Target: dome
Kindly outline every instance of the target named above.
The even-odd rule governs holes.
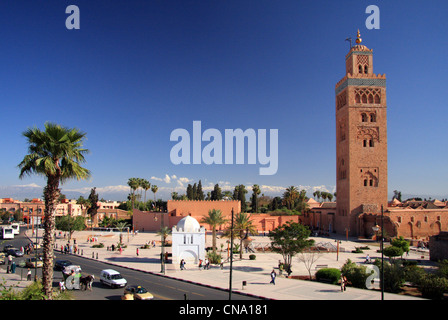
[[[200,225],[198,221],[194,218],[190,216],[186,216],[186,217],[180,220],[177,225],[177,230],[185,232],[199,232],[200,228]]]

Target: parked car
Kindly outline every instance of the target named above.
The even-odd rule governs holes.
[[[129,300],[129,296],[126,295],[130,295],[132,296],[134,300],[150,300],[154,298],[152,294],[147,291],[144,287],[140,286],[129,286],[125,288],[124,292],[124,296],[128,297],[127,298],[122,300]]]
[[[57,271],[63,271],[66,266],[72,265],[72,262],[68,260],[56,260],[54,264],[54,270]]]
[[[10,249],[14,247],[10,244],[8,244],[3,247],[3,252],[5,252],[5,253]]]
[[[111,269],[106,269],[101,271],[100,276],[100,282],[109,286],[113,288],[123,287],[126,286],[127,282],[119,272],[115,270]]]
[[[20,250],[16,248],[10,248],[6,253],[8,254],[6,255],[11,255],[17,257],[21,257],[23,256],[23,252]]]
[[[27,259],[26,258],[25,266],[31,268],[35,268],[37,266],[38,268],[43,267],[43,262],[41,258],[39,256],[36,260],[36,257],[32,257]],[[36,262],[37,260],[37,264]]]

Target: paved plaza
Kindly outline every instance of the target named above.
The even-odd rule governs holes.
[[[311,281],[292,279],[281,276],[277,276],[275,285],[270,283],[270,274],[273,269],[279,274],[278,263],[282,258],[278,253],[255,251],[256,260],[249,260],[249,253],[243,253],[243,259],[239,260],[239,255],[234,255],[232,278],[232,291],[262,298],[280,300],[381,300],[381,291],[371,290],[365,290],[348,287],[346,292],[341,292],[339,286]],[[127,247],[121,252],[108,250],[112,244],[116,245],[119,241],[119,233],[102,231],[79,231],[74,233],[72,238],[76,240],[78,250],[77,255],[90,259],[96,259],[107,263],[144,271],[162,276],[160,260],[161,247],[160,238],[156,233],[145,232],[134,235],[126,233],[122,233],[123,241]],[[180,270],[179,266],[167,263],[164,276],[216,288],[229,289],[230,263],[226,261],[222,267],[213,265],[207,270],[200,270],[197,265],[186,265],[186,270]],[[367,254],[373,259],[381,256],[377,252],[378,244],[371,242],[354,242],[340,237],[340,252],[328,252],[319,254],[318,259],[311,270],[314,276],[316,265],[325,265],[329,267],[340,268],[349,259],[357,263],[363,263]],[[16,285],[19,289],[29,284],[26,280],[26,275],[21,273],[24,268],[18,268],[17,274],[6,274],[3,268],[1,276],[9,285]],[[297,255],[293,260],[292,272],[291,276],[308,275],[308,271]],[[407,259],[425,260],[425,264],[430,264],[428,253],[411,250]],[[328,247],[337,246],[336,238],[320,237],[313,237],[316,243]],[[269,238],[264,236],[254,236],[253,241],[254,248],[262,248],[269,245]],[[411,300],[420,298],[395,294],[385,293],[384,300]],[[223,244],[222,258],[227,259],[227,238],[218,239],[217,246],[219,250]],[[58,251],[67,243],[66,239],[58,234],[56,242]],[[350,253],[355,247],[367,246],[371,248],[360,254]],[[156,246],[149,249],[141,249],[142,245],[156,241]],[[211,246],[211,235],[206,236],[206,246]],[[103,243],[105,248],[92,248],[93,244]],[[34,240],[30,229],[26,234]],[[87,242],[93,236],[96,242]],[[169,253],[171,248],[166,248]]]

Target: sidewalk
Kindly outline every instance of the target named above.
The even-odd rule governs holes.
[[[290,279],[281,276],[277,276],[275,285],[270,283],[270,274],[273,268],[278,272],[277,268],[281,255],[273,253],[255,252],[256,260],[248,260],[249,254],[243,254],[243,260],[239,260],[238,255],[234,255],[232,278],[232,291],[265,299],[286,300],[381,300],[381,291],[371,290],[365,290],[348,287],[346,292],[341,292],[339,286],[304,280]],[[79,251],[77,255],[90,259],[96,259],[111,264],[161,275],[160,254],[160,237],[153,233],[138,233],[137,235],[123,234],[123,241],[127,246],[121,254],[117,251],[108,251],[107,247],[119,243],[119,234],[111,232],[85,231],[74,232],[72,239],[76,239]],[[230,263],[226,262],[223,269],[218,266],[213,266],[208,270],[199,270],[198,266],[186,264],[186,270],[180,270],[179,266],[169,263],[165,265],[165,276],[171,278],[216,288],[229,290],[230,268]],[[340,268],[349,258],[354,262],[363,262],[367,253],[373,258],[381,256],[375,251],[379,248],[373,246],[369,243],[370,250],[366,250],[363,254],[354,254],[350,252],[353,248],[363,246],[359,243],[341,240],[339,256],[336,252],[322,253],[314,265],[326,265],[330,267]],[[309,275],[304,265],[296,256],[293,260],[293,275]],[[384,300],[422,300],[419,298],[395,294],[385,293]],[[8,281],[23,286],[27,286],[27,281],[18,281],[20,274],[1,274],[0,278],[5,275],[9,276]],[[317,243],[331,244],[335,240],[327,238],[314,238]],[[254,237],[254,241],[262,245],[269,242],[268,237]],[[157,242],[156,247],[149,249],[141,249],[140,247],[153,240]],[[58,250],[67,242],[63,237],[57,237],[56,242]],[[407,259],[422,259],[421,254],[412,252]],[[87,238],[93,236],[97,238],[99,242],[91,243],[87,242]],[[91,248],[96,243],[103,243],[105,248]],[[225,242],[226,239],[219,239],[217,245],[220,249],[220,242]],[[227,252],[222,252],[223,259],[227,258]],[[211,236],[207,236],[207,245],[211,240]],[[315,270],[313,266],[311,272],[314,276]],[[27,231],[27,235],[31,237],[31,231]],[[139,247],[139,255],[135,254]]]

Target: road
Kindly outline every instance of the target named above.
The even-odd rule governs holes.
[[[71,255],[66,255],[55,251],[56,259],[68,260],[77,265],[81,266],[83,274],[92,274],[96,277],[91,291],[72,290],[76,300],[120,300],[123,293],[123,289],[113,289],[100,283],[99,279],[100,271],[104,269],[114,269],[121,273],[128,283],[128,285],[141,285],[154,295],[154,300],[227,300],[229,295],[227,291],[206,287],[168,278],[161,275],[147,273],[122,267],[112,266],[103,262],[84,258],[79,256]],[[29,243],[28,239],[22,232],[11,240],[5,240],[1,245],[1,249],[5,244],[10,244],[18,248]],[[232,293],[232,300],[256,300],[255,298],[235,293]],[[54,271],[54,279],[53,286],[58,288],[58,283],[63,279],[61,271]],[[15,258],[17,262],[28,257],[27,255],[22,258]],[[40,270],[38,267],[38,276],[40,276]],[[15,271],[20,273],[20,270]]]
[[[113,269],[121,273],[123,277],[127,280],[128,285],[141,285],[154,295],[154,300],[184,300],[185,296],[189,300],[224,300],[228,299],[228,292],[222,290],[206,287],[185,282],[164,277],[160,275],[152,274],[140,271],[132,270],[122,267],[111,266],[102,262],[83,258],[78,256],[60,254],[56,254],[57,259],[66,259],[82,267],[83,274],[92,274],[96,277],[93,286],[92,291],[86,291],[74,290],[73,292],[77,300],[120,300],[123,293],[123,289],[112,289],[107,286],[100,283],[99,279],[100,271],[104,269]],[[232,293],[232,300],[254,300],[254,298]],[[55,272],[54,278],[55,282],[55,287],[62,278],[62,272]]]

